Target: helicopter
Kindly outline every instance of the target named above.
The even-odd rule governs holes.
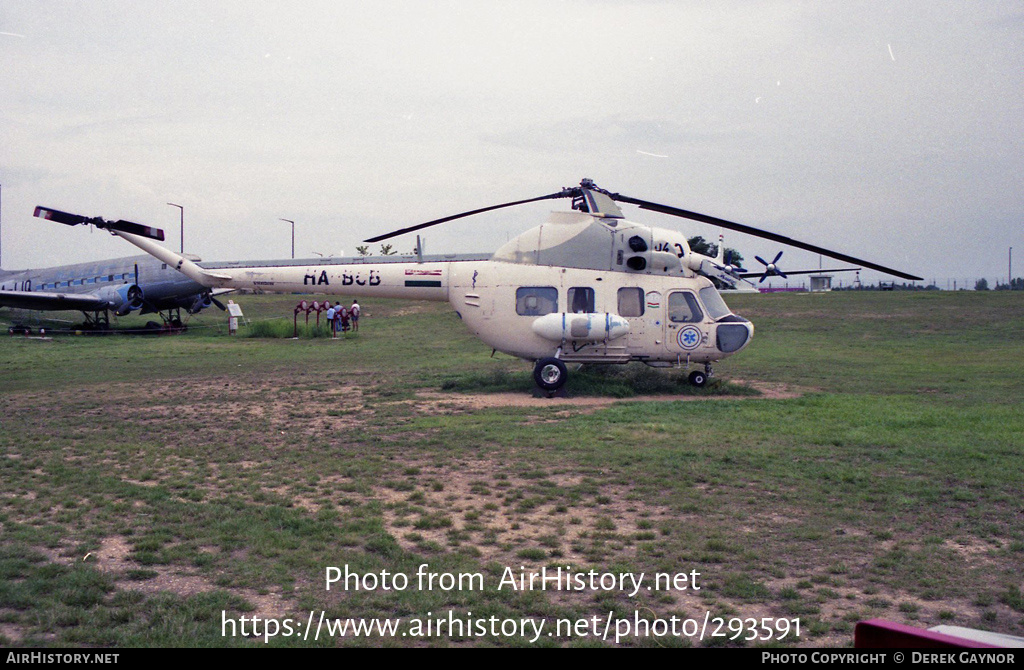
[[[533,378],[539,388],[552,396],[568,381],[567,364],[624,364],[636,360],[653,367],[695,368],[687,375],[692,385],[702,388],[713,374],[712,364],[749,346],[755,331],[751,321],[732,312],[711,279],[734,285],[741,277],[743,269],[725,262],[720,243],[717,258],[691,252],[686,237],[678,231],[628,221],[617,203],[632,204],[646,210],[698,221],[792,246],[910,280],[922,279],[884,266],[756,228],[707,215],[607,191],[586,178],[577,186],[533,198],[493,205],[437,219],[366,239],[373,243],[484,212],[550,199],[571,199],[571,210],[550,212],[548,220],[508,241],[489,256],[426,256],[418,236],[414,258],[379,257],[238,263],[220,265],[194,262],[153,242],[143,226],[92,218],[86,222],[109,230],[209,288],[255,289],[260,291],[448,301],[470,331],[494,350],[534,362]],[[777,273],[780,255],[766,265],[761,279]]]

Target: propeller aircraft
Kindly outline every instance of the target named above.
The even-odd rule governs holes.
[[[208,288],[253,288],[263,291],[448,301],[473,334],[497,351],[534,362],[534,380],[540,388],[552,394],[567,382],[567,363],[618,364],[639,361],[651,366],[692,368],[688,381],[702,387],[713,373],[712,364],[745,348],[753,338],[754,325],[728,308],[711,279],[734,285],[743,270],[724,262],[721,243],[717,258],[693,253],[681,232],[627,221],[617,202],[709,224],[792,246],[910,280],[921,279],[904,272],[742,224],[603,190],[586,178],[578,186],[532,198],[485,207],[437,219],[367,239],[370,244],[478,213],[549,199],[571,199],[572,210],[552,212],[547,221],[508,241],[490,256],[426,256],[418,239],[415,258],[374,257],[332,259],[330,264],[267,262],[206,268],[152,241],[156,236],[112,222],[97,223]],[[761,275],[779,274],[777,255]]]
[[[85,318],[84,329],[106,329],[109,325],[109,312],[121,317],[136,311],[142,314],[156,313],[167,323],[180,323],[180,309],[193,314],[213,304],[225,309],[209,288],[197,283],[149,255],[17,271],[0,271],[0,307],[45,311],[80,310]],[[37,208],[35,216],[65,223],[90,223],[90,219],[46,208]],[[162,231],[120,220],[121,228],[162,239]]]

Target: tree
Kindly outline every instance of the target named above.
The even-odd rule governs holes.
[[[716,257],[718,252],[718,245],[709,242],[700,235],[687,239],[691,252],[712,257]],[[743,257],[737,250],[726,247],[724,255],[725,262],[732,265],[742,267]]]
[[[356,246],[357,253],[361,256],[368,256],[370,253],[368,245],[362,245],[360,246]]]
[[[717,253],[717,246],[709,242],[699,235],[687,239],[691,252],[707,256],[714,257]]]
[[[737,250],[726,247],[724,255],[724,259],[726,263],[734,266],[741,267],[744,259],[742,255]]]
[[[397,250],[395,250],[391,244],[381,244],[381,254],[385,256],[393,255],[397,254]]]
[[[989,284],[985,278],[981,278],[976,281],[975,288],[976,291],[985,291],[989,290]]]

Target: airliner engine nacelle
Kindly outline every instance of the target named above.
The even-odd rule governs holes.
[[[189,314],[195,314],[208,307],[212,304],[212,299],[209,293],[207,292],[196,296],[194,300],[181,306],[185,307]]]
[[[124,285],[104,287],[99,293],[100,297],[107,301],[108,309],[112,310],[119,316],[124,316],[133,311],[139,310],[144,305],[144,298],[142,289],[137,284],[122,284]]]

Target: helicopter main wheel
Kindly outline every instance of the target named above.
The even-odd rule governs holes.
[[[542,389],[546,391],[555,391],[562,387],[567,380],[567,370],[565,365],[560,359],[548,357],[540,360],[536,363],[534,371],[534,378],[537,385]]]
[[[706,384],[708,380],[708,375],[702,371],[692,371],[688,377],[688,380],[690,384],[698,388],[703,388]]]

